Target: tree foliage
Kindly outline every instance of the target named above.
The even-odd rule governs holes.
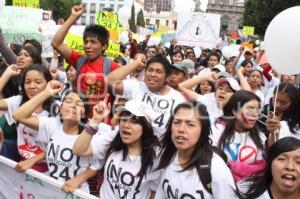
[[[250,26],[254,26],[255,28],[255,33],[261,36],[263,36],[268,26],[271,21],[277,14],[286,9],[295,6],[300,5],[300,1],[298,0],[247,0],[246,2],[245,0],[244,21],[244,25]]]
[[[145,21],[143,11],[141,8],[137,15],[137,21],[136,25],[138,26],[145,27]]]
[[[59,18],[63,18],[65,20],[68,18],[71,12],[71,9],[74,4],[82,3],[80,2],[82,1],[74,0],[41,0],[40,3],[40,7],[45,10],[51,10],[52,12],[53,18],[56,23]]]
[[[131,11],[131,16],[129,20],[129,27],[132,32],[136,33],[137,31],[136,25],[135,12],[135,8],[134,4],[132,4]]]

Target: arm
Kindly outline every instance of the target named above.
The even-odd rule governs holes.
[[[210,82],[214,73],[210,73],[210,75],[206,76],[196,76],[193,78],[187,80],[183,82],[178,85],[179,90],[181,91],[189,97],[189,99],[194,100],[196,100],[199,95],[199,94],[192,90],[193,87],[199,84],[201,84],[199,83],[206,80],[210,80]]]
[[[64,58],[68,59],[70,56],[73,50],[63,43],[65,37],[71,27],[78,19],[82,14],[84,11],[84,7],[81,3],[81,5],[76,5],[72,7],[72,13],[67,20],[58,31],[57,31],[52,40],[52,45],[56,51],[61,54]]]
[[[88,124],[86,124],[86,125],[95,129],[97,129],[100,122],[104,120],[103,119],[107,117],[110,111],[111,107],[110,103],[108,103],[109,95],[110,94],[106,94],[104,100],[99,102],[98,104],[94,106],[93,111],[93,116],[90,120]],[[92,141],[93,134],[87,132],[85,127],[84,129],[80,135],[75,142],[74,146],[73,147],[73,153],[76,155],[80,156],[84,156],[93,154],[92,148],[91,145],[91,139]],[[96,133],[97,132],[93,133],[96,134]]]
[[[77,176],[76,176],[65,182],[61,189],[65,192],[73,192],[78,188],[79,188],[82,183],[87,181],[90,178],[96,175],[97,171],[90,168],[88,168],[88,169]]]
[[[236,67],[234,68],[238,67],[236,66],[239,60],[245,49],[244,45],[243,47],[242,45],[239,50],[239,54],[237,56],[234,60],[233,63],[233,67]]]
[[[39,124],[38,118],[32,115],[35,109],[48,99],[50,97],[55,94],[59,93],[62,89],[63,88],[63,84],[57,81],[53,80],[49,82],[48,83],[46,89],[25,103],[20,107],[13,113],[13,118],[17,121],[23,123],[24,125],[36,130],[38,130]]]
[[[10,49],[7,45],[5,41],[5,39],[2,32],[2,30],[0,27],[0,52],[8,64],[16,64],[17,61],[16,56],[12,50],[13,49]]]
[[[38,154],[31,158],[27,159],[23,161],[21,161],[16,165],[15,170],[18,172],[22,172],[26,171],[26,170],[31,168],[34,164],[42,160],[46,157],[46,153],[45,152],[41,152],[43,153]]]
[[[245,68],[241,66],[237,72],[238,77],[240,82],[241,88],[242,90],[251,91],[252,91],[252,90],[249,84],[245,78],[243,74],[244,69]]]
[[[150,199],[154,199],[155,197],[155,192],[151,191]]]
[[[13,64],[14,65],[10,65],[5,71],[0,78],[0,94],[1,94],[5,86],[10,79],[11,77],[20,75],[21,70],[19,69],[17,65]]]
[[[131,63],[117,69],[112,71],[107,77],[109,86],[111,86],[117,94],[118,94],[122,95],[123,93],[124,88],[123,84],[121,80],[125,79],[125,77],[140,67],[144,67],[144,64],[145,60],[141,60],[141,58],[139,57]]]

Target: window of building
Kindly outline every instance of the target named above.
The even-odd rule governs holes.
[[[122,5],[118,5],[118,6],[117,10],[118,8],[117,12],[118,11],[124,6]]]
[[[105,4],[100,4],[99,7],[100,12],[101,11],[105,8]]]
[[[95,16],[91,16],[90,19],[90,24],[95,24]]]
[[[85,3],[83,4],[84,8],[84,11],[86,14],[87,10],[87,4]]]
[[[221,27],[222,25],[222,30],[227,30],[229,24],[229,20],[225,19],[223,21],[222,19]]]
[[[157,27],[157,30],[159,28],[160,20],[158,19],[156,19],[155,23]]]
[[[114,4],[110,4],[110,8],[114,11]]]
[[[96,4],[95,3],[91,3],[90,12],[91,13],[95,13],[96,11]]]
[[[150,25],[150,19],[147,18],[146,21],[146,25]]]
[[[86,16],[82,15],[84,16],[81,16],[81,24],[84,25],[86,24]]]
[[[169,20],[166,20],[166,25],[168,28],[169,24]]]

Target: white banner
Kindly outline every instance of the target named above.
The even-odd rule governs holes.
[[[177,43],[180,45],[194,46],[208,48],[215,48],[218,43],[219,36],[220,30],[220,15],[208,13],[179,12],[177,16],[177,30],[176,35]]]
[[[94,196],[77,189],[73,194],[63,192],[60,190],[63,184],[63,183],[56,180],[50,177],[38,172],[31,169],[28,170],[24,173],[17,173],[14,169],[17,163],[2,156],[0,156],[0,199],[6,199],[10,198],[15,199],[44,199],[48,198],[55,199],[82,199],[80,198],[89,199],[98,199]]]

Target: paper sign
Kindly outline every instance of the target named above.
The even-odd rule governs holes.
[[[21,44],[27,39],[35,39],[41,42],[41,33],[39,30],[39,26],[41,23],[43,10],[39,9],[19,7],[5,6],[0,14],[0,26],[2,29],[3,34],[7,42]]]
[[[55,179],[38,172],[31,169],[27,170],[26,173],[20,173],[16,172],[14,168],[17,163],[2,156],[0,156],[0,198],[10,198],[29,199],[50,198],[73,199],[79,199],[83,198],[88,199],[96,199],[98,198],[90,194],[77,189],[73,194],[67,193],[61,191],[61,187],[63,183],[56,180]]]
[[[120,44],[116,43],[112,41],[109,41],[109,45],[107,49],[104,54],[111,58],[111,59],[115,59],[120,53]]]
[[[102,25],[108,29],[113,30],[118,30],[119,24],[118,15],[116,13],[110,12],[97,12],[96,15],[96,24]]]
[[[154,32],[153,31],[147,28],[141,27],[142,26],[137,26],[138,32],[140,36],[142,36],[147,37],[145,36],[150,35]]]
[[[208,13],[192,12],[180,12],[177,16],[177,30],[176,34],[177,44],[180,45],[194,46],[208,48],[212,48],[216,47],[219,42],[220,24],[220,15]]]
[[[251,26],[243,26],[243,34],[246,35],[253,35],[254,34],[254,30],[255,28]]]
[[[39,1],[40,0],[13,0],[13,6],[25,7],[32,8],[40,8]]]
[[[76,51],[81,52],[79,53],[84,54],[83,45],[83,40],[82,36],[70,33],[69,32],[66,36],[65,40],[65,44],[69,47],[75,50]]]
[[[234,39],[236,39],[238,36],[238,32],[232,32],[231,34],[231,38]]]

